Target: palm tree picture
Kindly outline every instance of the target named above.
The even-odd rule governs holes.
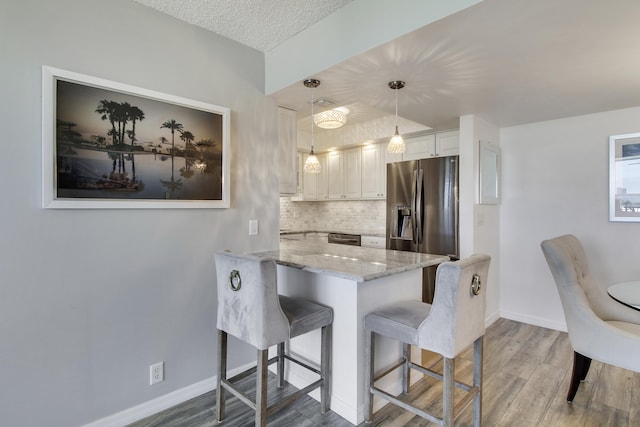
[[[73,81],[58,77],[55,81],[55,131],[53,138],[55,161],[54,199],[75,200],[89,199],[94,200],[221,201],[228,203],[222,184],[224,174],[229,174],[224,166],[228,151],[228,109],[181,99],[179,103],[170,102],[175,96],[149,96],[146,90],[143,97],[129,87],[127,91],[118,90],[118,84],[112,89],[102,81],[100,85],[82,84],[74,73]]]

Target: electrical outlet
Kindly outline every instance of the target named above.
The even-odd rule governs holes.
[[[160,362],[155,364],[150,365],[150,385],[153,385],[164,380],[164,362]]]

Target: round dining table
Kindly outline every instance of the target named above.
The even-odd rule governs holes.
[[[640,281],[628,281],[614,284],[608,287],[607,292],[613,299],[621,303],[637,310],[640,310]]]

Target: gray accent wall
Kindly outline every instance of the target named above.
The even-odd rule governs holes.
[[[10,426],[71,426],[84,425],[213,377],[216,363],[216,299],[213,252],[220,249],[247,251],[273,249],[278,243],[277,121],[275,104],[264,96],[264,54],[175,19],[129,0],[20,0],[0,0],[0,118],[2,125],[0,183],[0,377],[0,424]],[[41,65],[46,65],[231,108],[231,209],[77,210],[46,210],[41,208]],[[236,342],[230,342],[232,368],[255,358],[253,350]],[[165,362],[165,381],[149,387],[149,364]],[[259,236],[248,236],[248,219],[259,219]]]

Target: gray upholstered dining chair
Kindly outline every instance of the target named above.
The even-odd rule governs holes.
[[[476,254],[459,261],[442,263],[437,267],[435,296],[432,304],[415,301],[400,302],[380,309],[365,316],[364,324],[365,330],[365,422],[372,422],[373,396],[380,397],[432,422],[451,427],[456,418],[469,403],[473,402],[474,425],[479,426],[481,422],[482,372],[483,338],[485,331],[485,290],[490,260],[488,255]],[[414,406],[401,396],[395,396],[375,386],[375,381],[402,366],[402,386],[404,395],[408,394],[410,382],[410,368],[443,381],[443,409],[441,417]],[[403,343],[403,359],[374,378],[375,347],[376,334],[394,339]],[[474,343],[473,384],[469,385],[456,380],[454,376],[455,357]],[[413,363],[410,359],[410,349],[411,345],[443,355],[444,365],[442,374]],[[467,392],[454,409],[454,386]]]
[[[223,421],[225,406],[225,391],[228,391],[255,411],[255,426],[266,426],[266,417],[314,389],[321,387],[321,410],[323,414],[329,411],[331,383],[331,331],[333,316],[332,309],[310,301],[278,295],[277,290],[277,272],[274,260],[217,251],[215,257],[217,276],[218,304],[217,320],[218,338],[218,363],[216,405],[217,421]],[[267,366],[277,362],[277,385],[282,388],[284,377],[284,365],[285,359],[296,363],[318,374],[319,379],[306,387],[292,393],[267,408]],[[321,328],[321,361],[319,370],[285,352],[285,342],[289,339]],[[227,339],[229,334],[257,348],[257,366],[227,380]],[[256,399],[252,400],[234,385],[236,381],[256,372]],[[277,346],[277,355],[268,360],[268,351],[271,346]]]
[[[580,382],[586,378],[592,359],[640,373],[640,312],[615,301],[607,295],[603,289],[599,287],[590,272],[585,252],[579,240],[574,235],[563,235],[542,242],[541,247],[554,279],[559,293],[567,325],[569,338],[574,352],[573,370],[567,400],[570,404],[573,400]]]

